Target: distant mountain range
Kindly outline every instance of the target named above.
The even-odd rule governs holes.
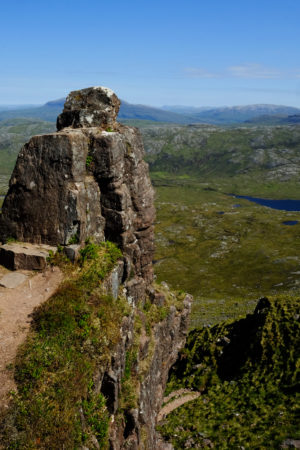
[[[260,104],[256,105],[225,107],[219,107],[215,108],[209,107],[172,106],[164,106],[160,108],[137,104],[131,104],[125,101],[122,101],[119,115],[119,119],[134,120],[144,120],[177,124],[205,123],[208,124],[220,125],[243,124],[249,125],[268,124],[272,125],[281,124],[290,124],[299,123],[300,112],[299,108],[285,106]],[[19,117],[28,118],[37,118],[46,121],[55,122],[58,115],[61,113],[65,99],[61,98],[56,100],[47,102],[46,105],[38,106],[19,107],[15,109],[0,106],[0,121]]]
[[[291,115],[295,115],[300,114],[300,109],[298,108],[278,105],[266,104],[258,104],[254,105],[239,106],[227,107],[219,107],[215,108],[203,107],[199,108],[184,106],[164,106],[163,109],[172,112],[188,115],[193,117],[195,123],[204,122],[218,125],[222,125],[234,123],[241,123],[245,122],[250,123],[253,118],[256,122],[260,122],[260,117],[268,117],[279,116],[280,119],[286,119]]]

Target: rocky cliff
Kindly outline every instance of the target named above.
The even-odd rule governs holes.
[[[0,240],[4,241],[9,237],[22,241],[65,246],[75,242],[81,244],[90,236],[97,242],[107,239],[114,241],[120,245],[126,260],[125,271],[127,277],[135,278],[130,286],[134,292],[140,292],[152,281],[153,233],[153,224],[155,213],[153,202],[153,191],[148,172],[148,166],[143,160],[143,144],[138,130],[118,124],[116,118],[121,102],[109,88],[89,88],[79,91],[71,92],[67,98],[63,112],[58,118],[57,123],[58,132],[33,137],[21,150],[11,177],[9,191],[3,204],[0,228]]]
[[[64,249],[67,254],[71,247],[82,248],[87,240],[92,240],[95,244],[108,240],[118,245],[122,252],[122,258],[102,285],[115,299],[122,294],[130,308],[120,323],[118,343],[112,347],[109,361],[97,363],[93,378],[93,390],[105,396],[107,409],[110,415],[109,440],[111,449],[130,448],[143,448],[156,449],[160,446],[155,430],[156,416],[160,408],[169,369],[175,361],[179,348],[184,344],[192,299],[188,296],[179,300],[168,290],[153,285],[153,274],[152,261],[154,249],[153,225],[155,214],[152,189],[147,165],[143,160],[143,145],[138,129],[123,126],[116,122],[120,101],[109,88],[95,87],[72,92],[68,96],[62,113],[57,120],[57,132],[33,137],[21,150],[10,181],[10,187],[4,202],[0,222],[0,240],[6,242],[10,237],[20,241],[57,246]],[[134,393],[135,402],[124,402],[124,383],[130,383]],[[100,448],[95,435],[91,437],[89,448]],[[83,406],[80,411],[83,429],[87,421]],[[96,283],[95,288],[89,287],[90,295],[99,290]],[[76,290],[82,289],[82,283],[77,284]]]

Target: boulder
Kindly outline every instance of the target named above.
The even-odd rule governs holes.
[[[28,277],[25,275],[21,273],[17,272],[13,272],[5,275],[0,279],[0,286],[6,288],[13,289],[17,287],[26,281]]]
[[[0,246],[0,264],[7,268],[11,270],[42,270],[46,268],[47,262],[47,258],[50,252],[56,253],[57,248],[45,245],[35,245],[28,243],[11,242],[4,245]]]

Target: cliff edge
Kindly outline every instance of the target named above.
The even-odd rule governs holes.
[[[141,136],[136,128],[124,126],[116,122],[120,101],[109,88],[93,87],[70,93],[57,120],[57,132],[33,137],[20,151],[0,216],[0,241],[6,242],[12,238],[18,241],[59,247],[60,256],[64,253],[78,260],[66,276],[65,282],[58,292],[35,313],[33,327],[27,343],[19,356],[15,374],[19,392],[12,400],[11,413],[6,413],[1,429],[2,441],[7,445],[18,445],[24,448],[72,448],[151,449],[164,448],[155,432],[156,418],[161,406],[169,370],[185,341],[192,299],[188,295],[178,298],[166,288],[153,284],[154,223],[155,215],[153,192],[147,165],[143,160],[144,151]],[[64,376],[57,380],[59,373],[69,373],[76,357],[88,359],[84,362],[92,372],[92,381],[76,383],[76,375],[70,375],[73,391],[65,386]],[[62,355],[56,362],[51,345],[55,345],[55,350],[66,343],[56,337],[65,333],[75,354],[67,363]],[[51,391],[51,419],[45,420],[49,411],[46,407],[38,425],[33,425],[39,416],[36,409],[43,410],[40,403],[45,401],[47,389]],[[109,414],[107,433],[98,424],[89,416]],[[63,392],[64,402],[57,399],[57,392]],[[94,399],[105,398],[97,407]],[[71,390],[72,400],[64,393]],[[63,327],[72,322],[72,329]],[[49,422],[55,424],[54,432]],[[35,348],[40,348],[37,356]]]
[[[125,275],[133,280],[130,285],[133,296],[142,295],[145,288],[153,279],[152,261],[154,248],[153,227],[155,212],[153,201],[153,191],[149,176],[147,164],[143,160],[144,151],[141,137],[137,129],[123,126],[115,121],[121,102],[109,88],[93,87],[69,93],[63,111],[57,119],[58,132],[33,137],[20,151],[9,185],[9,190],[3,204],[0,222],[0,241],[6,241],[9,237],[21,241],[58,246],[81,245],[91,236],[95,242],[110,240],[119,244],[125,259]]]

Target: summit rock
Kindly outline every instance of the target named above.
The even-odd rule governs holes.
[[[73,91],[67,96],[63,111],[57,118],[57,129],[60,130],[66,127],[78,128],[93,127],[101,127],[114,126],[120,107],[120,101],[116,95],[111,89],[104,87],[92,87],[84,89]]]
[[[120,105],[120,100],[110,89],[102,87],[93,87],[69,93],[64,108],[57,121],[58,132],[33,137],[20,151],[10,182],[9,190],[3,204],[0,222],[0,241],[5,242],[9,237],[24,242],[61,246],[73,244],[83,245],[87,238],[91,238],[96,242],[111,240],[119,245],[124,255],[124,279],[127,279],[133,297],[141,296],[153,278],[152,262],[154,247],[154,231],[153,226],[155,215],[153,203],[153,190],[149,176],[148,165],[143,161],[144,152],[142,139],[137,129],[119,124],[116,120]]]

